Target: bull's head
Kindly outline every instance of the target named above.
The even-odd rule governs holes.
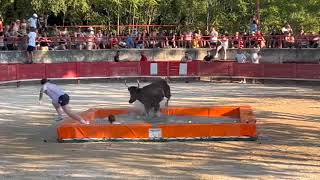
[[[129,103],[131,104],[137,100],[138,96],[139,93],[141,89],[139,87],[139,81],[137,80],[138,85],[137,87],[135,86],[130,86],[130,88],[127,84],[125,80],[125,84],[128,88],[128,92],[129,90],[130,96]]]

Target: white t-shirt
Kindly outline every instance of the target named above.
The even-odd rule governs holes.
[[[65,92],[59,87],[55,84],[53,84],[48,82],[44,84],[41,90],[41,92],[43,92],[49,96],[52,100],[53,103],[58,104],[58,101],[60,96],[65,94]]]
[[[34,32],[29,32],[28,37],[29,38],[28,42],[28,46],[36,47],[36,40],[37,34]]]
[[[257,64],[259,64],[259,61],[260,57],[257,52],[254,52],[252,55],[252,63]]]
[[[33,28],[37,29],[37,19],[32,17],[28,19],[29,27],[33,27]]]
[[[246,58],[245,54],[241,53],[240,54],[236,54],[235,58],[238,63],[245,63],[246,62]]]

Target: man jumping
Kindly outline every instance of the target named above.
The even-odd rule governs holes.
[[[59,87],[55,84],[48,82],[50,81],[46,79],[42,79],[40,83],[42,85],[39,96],[39,103],[40,105],[42,101],[43,93],[44,93],[48,95],[52,101],[52,103],[56,110],[58,114],[56,121],[59,121],[63,119],[62,115],[64,111],[70,118],[71,118],[78,121],[83,124],[89,124],[89,121],[84,120],[83,118],[78,115],[74,114],[71,110],[71,108],[68,104],[70,99],[68,95]]]

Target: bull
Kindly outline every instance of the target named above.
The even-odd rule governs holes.
[[[139,81],[136,82],[138,82],[138,86],[131,86],[129,87],[126,83],[125,81],[125,84],[128,88],[128,90],[130,94],[130,98],[129,103],[131,104],[135,102],[137,100],[141,102],[144,105],[147,116],[152,108],[156,114],[157,113],[158,113],[160,109],[160,103],[164,98],[164,97],[168,98],[165,104],[167,107],[171,96],[171,94],[170,87],[166,81],[162,79],[160,79],[148,85],[141,88],[140,89]]]

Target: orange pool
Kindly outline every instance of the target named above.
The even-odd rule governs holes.
[[[111,115],[115,115],[128,114],[134,110],[127,108],[98,108],[90,109],[82,113],[80,115],[93,123],[87,125],[81,124],[73,119],[68,119],[60,123],[57,128],[58,138],[59,142],[86,141],[99,141],[122,140],[141,140],[146,141],[151,140],[185,140],[200,139],[217,140],[221,139],[225,140],[232,139],[248,139],[253,140],[257,138],[256,121],[251,109],[249,106],[215,106],[211,107],[170,107],[161,110],[162,114],[169,116],[186,116],[217,118],[222,117],[234,118],[238,120],[233,123],[226,123],[222,122],[218,123],[166,123],[166,122],[154,124],[149,122],[145,122],[114,124],[95,124],[94,121],[99,118],[105,118]]]

